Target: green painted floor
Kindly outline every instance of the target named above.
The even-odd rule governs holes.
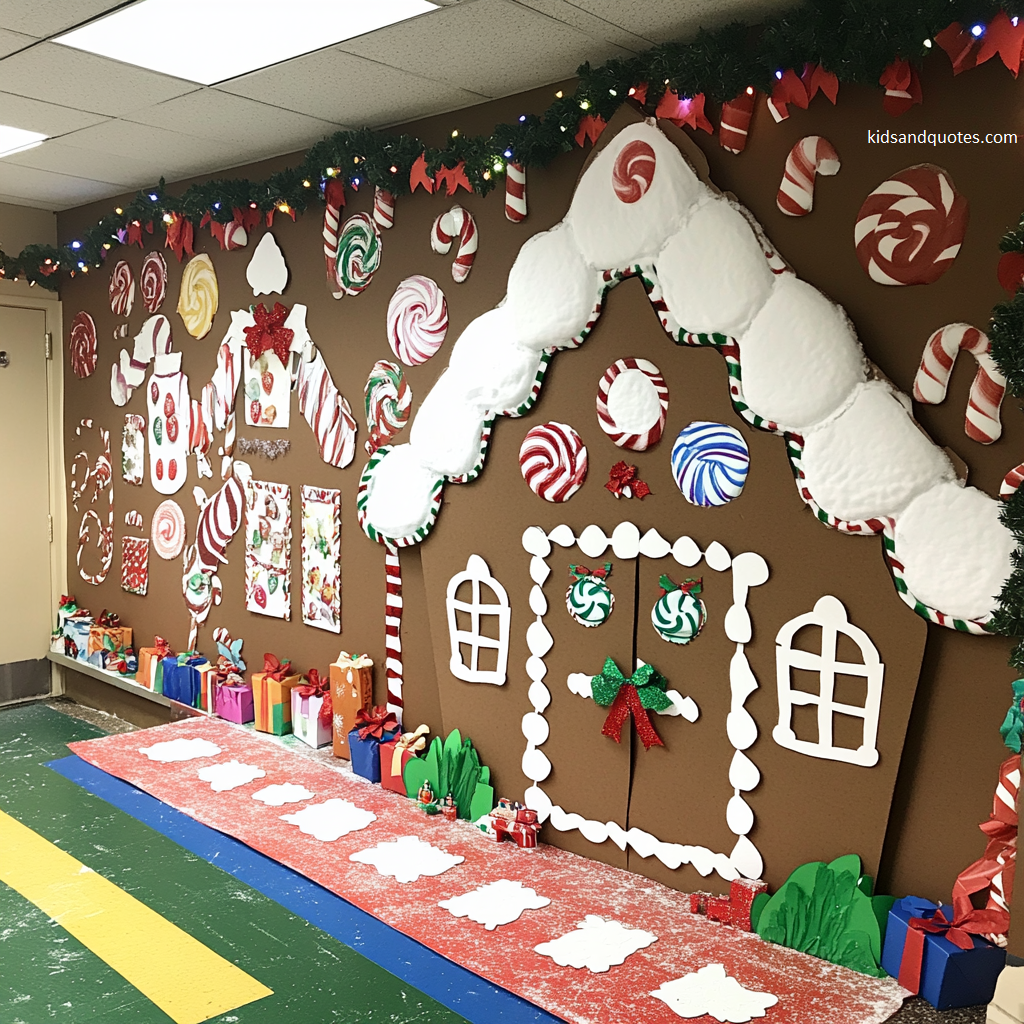
[[[212,1019],[227,1024],[319,1024],[329,1022],[412,1024],[454,1024],[466,1020],[266,897],[45,767],[45,762],[68,755],[66,743],[102,735],[99,729],[40,704],[0,710],[0,808],[113,882],[275,991],[273,995]],[[0,882],[0,1023],[5,1024],[91,1024],[170,1024],[170,1018],[28,901]],[[189,964],[173,965],[183,984],[188,985]]]

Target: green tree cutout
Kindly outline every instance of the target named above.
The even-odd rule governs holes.
[[[450,791],[457,806],[460,818],[474,821],[491,811],[494,805],[493,789],[490,785],[490,769],[482,763],[469,737],[463,739],[458,729],[454,729],[442,743],[440,737],[434,738],[425,756],[410,758],[403,771],[403,779],[408,797],[415,799],[424,781],[429,781],[436,797],[442,800]]]

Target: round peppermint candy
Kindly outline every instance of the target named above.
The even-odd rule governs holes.
[[[433,356],[444,342],[448,326],[448,311],[445,296],[437,284],[430,278],[420,275],[413,275],[399,284],[389,303],[387,318],[388,340],[393,352],[401,361],[410,366],[420,365]]]
[[[113,267],[108,288],[111,312],[118,316],[130,316],[133,307],[135,291],[135,284],[130,265],[122,259]]]
[[[626,358],[617,360],[606,370],[599,383],[596,404],[597,416],[600,426],[616,445],[634,451],[645,451],[660,440],[665,424],[669,398],[667,385],[657,366],[645,359]]]
[[[346,220],[340,228],[337,247],[336,266],[337,281],[344,295],[357,295],[367,288],[380,265],[381,255],[381,236],[376,224],[368,214],[358,212]]]
[[[582,486],[588,470],[588,453],[578,433],[570,425],[550,422],[533,428],[526,434],[519,455],[521,473],[531,489],[545,500],[558,503],[566,501]]]
[[[627,143],[619,153],[615,160],[612,171],[612,184],[616,197],[625,204],[632,204],[640,200],[652,186],[656,165],[656,154],[649,144],[641,140],[634,140]]]
[[[666,593],[653,606],[651,617],[652,623],[661,638],[671,643],[685,645],[697,636],[706,622],[706,609],[703,602],[697,597],[680,588]]]
[[[143,300],[145,307],[149,313],[156,313],[164,301],[167,283],[167,268],[166,263],[161,253],[154,251],[147,254],[143,262],[139,277]]]
[[[593,576],[587,576],[577,580],[566,590],[566,606],[571,617],[580,624],[586,627],[594,627],[602,625],[608,619],[614,608],[614,596],[603,579]]]
[[[71,326],[69,347],[72,370],[76,377],[83,379],[88,377],[94,372],[97,362],[97,337],[95,324],[89,312],[81,311],[75,315]]]
[[[680,432],[673,447],[671,459],[674,478],[685,499],[692,504],[702,507],[722,506],[740,495],[745,485],[750,462],[749,449],[738,429],[724,424],[695,420]]]

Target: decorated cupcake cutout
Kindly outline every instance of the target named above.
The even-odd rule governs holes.
[[[707,617],[705,605],[698,595],[702,592],[702,579],[687,579],[677,585],[668,575],[662,575],[659,580],[662,594],[652,609],[651,619],[653,626],[661,638],[670,643],[685,645],[695,639],[705,625]]]
[[[606,582],[612,568],[612,563],[605,563],[602,569],[593,570],[581,565],[570,565],[569,571],[574,580],[566,591],[566,607],[571,617],[579,624],[586,627],[597,627],[607,621],[614,608],[615,599]]]

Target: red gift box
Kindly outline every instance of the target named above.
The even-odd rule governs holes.
[[[405,763],[426,747],[426,736],[430,730],[426,725],[422,725],[413,732],[407,732],[386,743],[381,743],[379,750],[381,785],[392,791],[407,795],[403,777]]]

